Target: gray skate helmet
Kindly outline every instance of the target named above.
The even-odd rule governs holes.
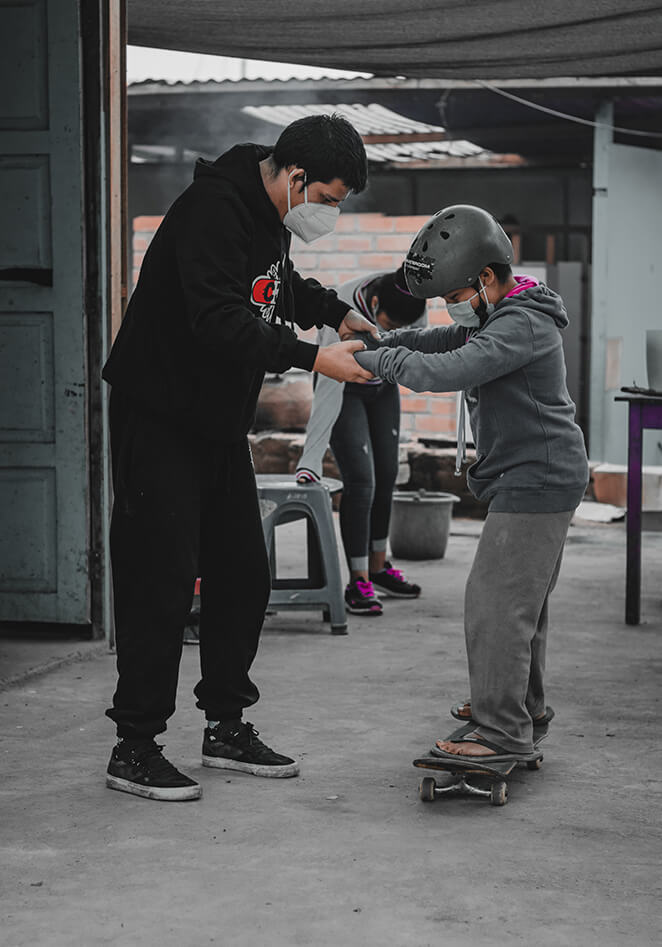
[[[438,212],[426,223],[413,240],[404,264],[404,273],[407,287],[413,296],[420,298],[442,297],[455,290],[472,285],[476,282],[482,269],[491,263],[511,264],[514,256],[512,244],[503,229],[491,214],[476,206],[460,204],[447,207]]]

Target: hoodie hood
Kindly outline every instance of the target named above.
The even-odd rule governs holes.
[[[258,164],[272,153],[273,147],[248,143],[235,146],[212,162],[201,158],[196,161],[194,172],[194,181],[203,183],[210,186],[219,185],[226,187],[229,183],[238,193],[243,203],[247,205],[253,213],[267,219],[272,227],[276,223],[281,226],[280,218],[264,187]]]
[[[530,315],[534,313],[551,318],[559,329],[565,329],[569,323],[568,315],[562,298],[543,283],[538,284],[507,297],[497,304],[494,311],[483,324],[482,329],[495,320],[524,307]]]

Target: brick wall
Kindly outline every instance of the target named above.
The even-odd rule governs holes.
[[[334,286],[378,270],[395,269],[400,265],[415,235],[426,220],[428,216],[410,216],[392,217],[374,213],[353,214],[341,213],[334,233],[308,245],[293,237],[291,255],[298,271],[304,276],[313,276],[326,286]],[[430,437],[455,437],[455,393],[418,394],[402,387],[402,438]],[[144,253],[162,217],[136,217],[133,222],[133,277],[135,285]],[[442,302],[433,299],[428,306],[428,321],[430,325],[446,324],[450,321]],[[299,333],[303,338],[314,339],[315,330]]]

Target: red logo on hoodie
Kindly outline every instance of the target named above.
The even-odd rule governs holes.
[[[254,302],[263,305],[269,305],[273,302],[273,298],[276,285],[276,280],[265,277],[259,277],[253,282],[252,293],[252,298]]]
[[[254,279],[251,289],[251,302],[259,308],[261,317],[269,322],[272,320],[277,299],[280,287],[279,270],[279,263],[274,263],[269,268],[266,275],[262,275]]]

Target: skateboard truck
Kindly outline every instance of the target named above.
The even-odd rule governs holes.
[[[494,782],[487,788],[482,788],[466,780],[466,775],[462,775],[458,781],[445,786],[439,786],[434,777],[427,776],[423,778],[419,786],[419,796],[422,801],[432,802],[436,797],[452,793],[464,795],[475,795],[489,798],[492,805],[499,806],[506,804],[508,797],[507,783],[502,780]]]
[[[432,756],[414,760],[413,765],[418,768],[448,773],[454,778],[451,783],[439,785],[434,776],[424,776],[419,786],[419,798],[425,802],[431,802],[439,797],[452,794],[459,795],[470,795],[488,798],[492,806],[504,806],[508,800],[508,786],[506,779],[520,762],[513,760],[508,762],[488,764],[484,762],[464,760],[450,760]],[[524,761],[528,770],[539,770],[544,759],[541,753],[533,759]],[[538,750],[539,740],[534,749]]]

